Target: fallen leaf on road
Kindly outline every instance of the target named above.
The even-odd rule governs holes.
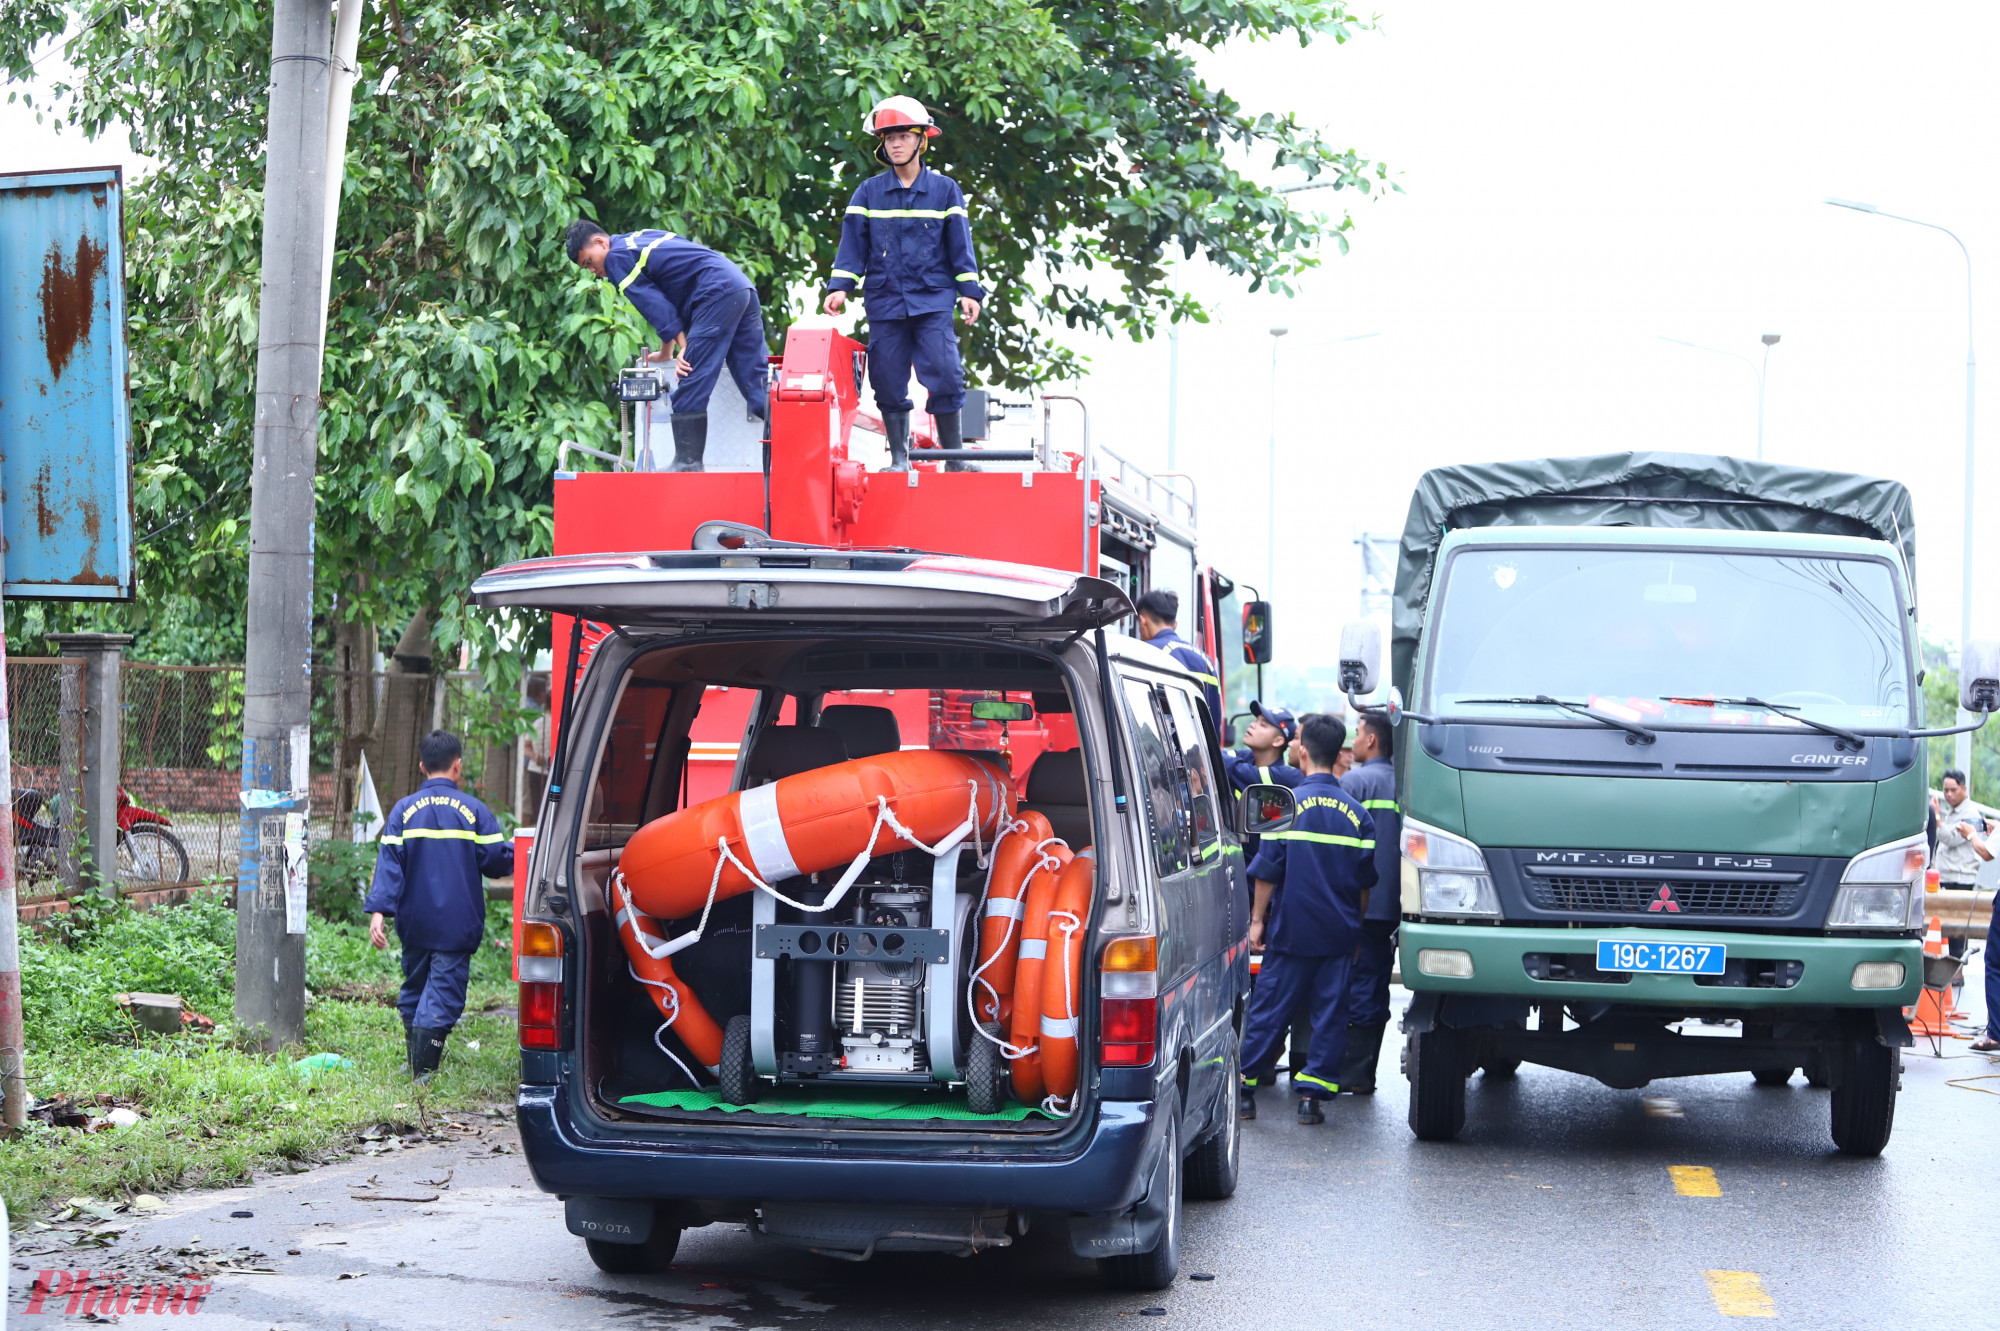
[[[355,1271],[339,1273],[338,1280],[347,1280],[363,1278],[368,1274],[366,1271]]]
[[[420,1203],[438,1201],[438,1193],[434,1192],[419,1194],[399,1194],[375,1192],[351,1194],[352,1200],[384,1202],[388,1201]]]

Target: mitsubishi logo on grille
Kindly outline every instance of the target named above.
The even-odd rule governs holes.
[[[1668,884],[1660,884],[1656,898],[1647,907],[1648,913],[1680,913],[1682,909]]]

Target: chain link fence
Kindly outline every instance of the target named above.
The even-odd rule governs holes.
[[[18,890],[23,903],[66,894],[77,886],[76,851],[77,819],[65,815],[81,806],[82,704],[86,663],[81,659],[19,657],[7,661]]]

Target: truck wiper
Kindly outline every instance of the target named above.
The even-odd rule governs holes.
[[[1687,704],[1746,707],[1759,709],[1794,720],[1807,728],[1836,737],[1857,751],[1865,747],[1865,740],[1857,733],[1799,715],[1800,708],[1794,706],[1776,704],[1752,697],[1703,699],[1677,697],[1663,697],[1662,700]]]
[[[1641,725],[1591,709],[1587,704],[1565,701],[1546,695],[1536,695],[1531,697],[1513,697],[1466,699],[1458,700],[1459,705],[1541,705],[1557,707],[1609,727],[1619,729],[1636,738],[1637,742],[1652,743],[1658,738],[1654,732]]]

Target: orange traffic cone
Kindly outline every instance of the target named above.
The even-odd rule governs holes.
[[[1953,1034],[1949,1021],[1955,1016],[1952,987],[1948,985],[1941,989],[1923,987],[1910,1024],[1912,1033],[1929,1036],[1947,1036]],[[1930,916],[1923,950],[1927,957],[1940,957],[1947,954],[1939,916]]]

